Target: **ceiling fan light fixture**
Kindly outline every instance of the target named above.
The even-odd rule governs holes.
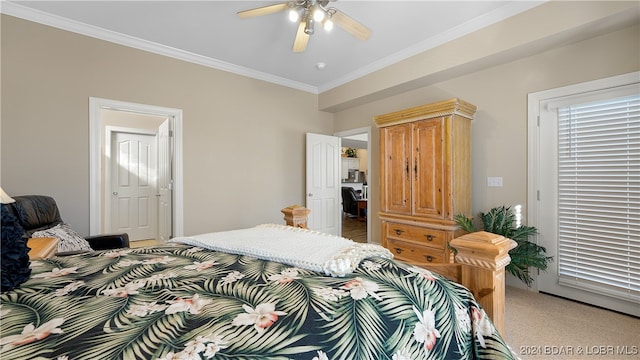
[[[315,22],[312,17],[307,17],[306,21],[306,25],[304,30],[305,34],[309,35],[313,35],[314,33],[314,24]]]
[[[299,21],[304,10],[301,8],[294,5],[292,5],[289,10],[288,15],[289,20],[294,23]]]
[[[323,26],[324,30],[329,32],[333,29],[333,25],[334,25],[330,18],[327,17],[323,22]]]
[[[324,10],[318,5],[315,5],[314,7],[313,14],[313,18],[316,22],[320,22],[324,20],[326,16],[326,14]]]
[[[311,35],[315,34],[315,22],[317,22],[328,32],[332,30],[334,24],[343,29],[355,37],[362,40],[367,40],[371,34],[371,30],[352,18],[333,7],[327,6],[332,2],[338,0],[286,0],[285,2],[244,10],[237,13],[240,18],[244,19],[287,11],[289,20],[297,24],[297,30],[292,50],[297,53],[304,52]]]

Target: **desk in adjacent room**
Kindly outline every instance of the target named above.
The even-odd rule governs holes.
[[[357,200],[357,220],[362,221],[366,221],[366,217],[367,201],[366,199],[361,199]]]

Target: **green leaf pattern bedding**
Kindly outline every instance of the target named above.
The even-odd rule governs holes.
[[[0,317],[1,340],[0,357],[4,359],[333,359],[509,359],[513,356],[488,318],[467,289],[428,271],[392,260],[376,257],[363,260],[354,273],[341,277],[329,277],[319,273],[253,257],[224,253],[187,245],[177,244],[156,247],[104,251],[32,262],[32,277],[17,289],[1,294]]]

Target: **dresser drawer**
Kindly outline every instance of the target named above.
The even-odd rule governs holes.
[[[444,249],[447,242],[447,233],[444,231],[421,227],[403,224],[388,222],[386,225],[386,238],[393,238],[399,240],[409,240],[420,243],[422,245],[440,249]]]
[[[429,247],[417,245],[416,244],[388,238],[387,241],[387,248],[393,253],[395,258],[399,260],[404,260],[408,262],[435,263],[446,263],[445,250],[437,250]]]

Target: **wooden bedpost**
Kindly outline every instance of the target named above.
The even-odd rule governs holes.
[[[284,218],[286,222],[286,225],[296,227],[307,228],[307,217],[311,210],[298,205],[293,205],[282,209],[281,211],[284,215]]]
[[[482,231],[467,234],[452,240],[449,245],[457,251],[455,257],[456,263],[461,264],[461,284],[471,290],[478,301],[492,320],[499,333],[504,337],[505,333],[505,266],[509,264],[511,259],[508,252],[517,246],[516,242],[503,236]]]

